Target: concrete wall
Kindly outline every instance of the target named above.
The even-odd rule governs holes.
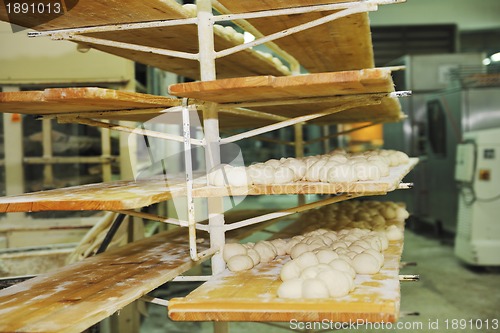
[[[459,30],[470,30],[491,29],[500,28],[500,0],[407,0],[407,2],[401,4],[380,6],[378,11],[370,13],[371,26],[384,25],[405,25],[428,24],[447,24],[454,23],[458,25]]]

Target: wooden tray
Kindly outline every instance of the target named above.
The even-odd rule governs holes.
[[[190,259],[186,230],[175,230],[150,237],[65,267],[55,272],[44,274],[0,291],[0,332],[80,332],[114,313],[133,301],[198,264]],[[198,245],[200,250],[208,248],[206,242]]]
[[[150,0],[138,2],[130,0],[121,1],[115,0],[105,2],[92,0],[80,0],[76,6],[61,16],[49,22],[33,27],[36,22],[33,16],[27,15],[17,16],[18,20],[11,22],[19,25],[32,27],[36,30],[43,31],[116,24],[144,22],[163,20],[188,18],[189,14],[175,0]],[[198,53],[197,30],[196,25],[183,25],[170,27],[134,30],[121,30],[112,32],[88,33],[83,36],[93,37],[120,42],[129,42],[137,45],[162,48],[167,48],[172,50]],[[134,51],[119,48],[88,43],[93,48],[194,79],[199,79],[199,61],[188,60],[153,54],[145,51]],[[246,50],[231,56],[217,60],[217,77],[232,77],[269,74],[276,75],[283,75],[288,74],[277,68],[270,60],[263,57],[252,50]],[[223,48],[234,46],[233,42],[226,37],[216,32],[215,37],[215,47],[218,51]],[[9,18],[6,12],[5,6],[0,6],[0,20],[8,22]]]
[[[185,196],[185,185],[179,180],[170,181],[172,185],[167,186],[163,177],[158,177],[145,180],[131,181],[122,181],[84,185],[0,198],[0,212],[20,212],[68,210],[107,210],[111,211],[141,208],[156,203],[172,199],[175,196]],[[200,177],[195,180],[193,192],[193,197],[210,197],[252,195],[297,194],[334,194],[347,192],[360,194],[383,193],[395,190],[403,178],[418,162],[418,158],[412,158],[408,164],[392,168],[389,176],[377,181],[370,181],[350,183],[324,183],[302,182],[274,185],[253,185],[246,187],[224,187],[206,186],[204,177]]]
[[[0,92],[0,112],[19,113],[31,115],[49,115],[72,114],[77,115],[84,112],[91,112],[93,117],[111,119],[115,117],[109,116],[99,111],[125,111],[119,120],[133,120],[137,118],[147,119],[159,114],[167,108],[180,105],[181,100],[160,96],[115,90],[91,87],[84,88],[60,88],[46,89],[42,91],[4,92]]]
[[[389,247],[385,252],[385,261],[380,273],[373,275],[357,275],[355,280],[356,288],[352,293],[344,297],[335,299],[296,300],[282,299],[277,297],[277,290],[281,282],[279,276],[280,269],[290,258],[281,257],[268,264],[260,264],[249,271],[234,273],[227,270],[213,278],[184,298],[175,298],[170,300],[168,310],[171,319],[182,321],[274,321],[289,322],[294,319],[300,322],[319,321],[325,320],[348,323],[360,320],[372,322],[395,322],[399,316],[400,295],[399,274],[399,266],[403,245],[403,241],[389,243]]]
[[[243,107],[272,114],[291,118],[321,112],[338,106],[346,102],[336,96],[361,96],[373,93],[389,93],[394,91],[394,85],[391,75],[391,68],[377,68],[363,70],[323,73],[282,77],[267,76],[226,79],[203,82],[195,82],[171,85],[168,91],[173,95],[220,103],[222,106]],[[403,117],[399,100],[387,97],[383,99],[381,104],[353,108],[311,121],[311,123],[337,123],[375,121],[398,121]],[[247,126],[254,124],[256,120],[248,118]],[[289,102],[300,100],[300,103]],[[240,117],[245,117],[244,111]],[[222,121],[225,115],[221,114]]]
[[[361,13],[352,15],[276,40],[276,44],[293,56],[310,72],[316,73],[334,71],[348,70],[374,67],[374,61],[368,13]],[[255,0],[245,1],[219,0],[230,12],[237,13],[305,6],[346,2],[342,0],[294,0],[290,1],[280,0],[276,1],[268,0],[259,1]],[[333,12],[318,12],[297,15],[293,15],[292,19],[288,16],[277,16],[248,20],[254,27],[265,35],[284,30],[322,17]]]

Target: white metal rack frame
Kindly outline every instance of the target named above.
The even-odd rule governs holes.
[[[214,15],[211,0],[197,0],[197,18],[112,25],[38,32],[29,32],[30,37],[50,36],[53,40],[68,40],[92,43],[148,52],[199,61],[202,81],[216,80],[215,59],[223,57],[259,45],[353,14],[377,10],[379,5],[401,3],[405,0],[372,0],[302,7],[260,11],[250,13]],[[206,101],[202,106],[205,135],[204,140],[197,140],[190,137],[188,111],[198,107],[185,104],[164,111],[168,112],[183,112],[183,137],[146,130],[143,130],[141,134],[175,141],[184,142],[185,152],[187,194],[189,219],[186,223],[163,218],[159,220],[189,227],[190,254],[193,260],[197,261],[206,254],[198,254],[196,247],[196,224],[194,220],[194,202],[192,198],[192,169],[188,166],[192,165],[191,156],[191,145],[204,146],[206,150],[207,171],[220,164],[220,145],[233,142],[286,127],[306,122],[310,120],[355,107],[380,103],[381,98],[407,96],[411,92],[397,92],[388,94],[372,94],[371,101],[367,102],[364,94],[363,99],[349,96],[345,97],[348,103],[335,109],[290,119],[282,118],[280,122],[221,139],[219,134],[218,113],[220,107],[233,110],[258,105],[268,105],[273,102],[220,105]],[[216,22],[225,21],[243,21],[254,18],[328,11],[337,10],[337,12],[296,27],[258,38],[253,41],[216,52],[214,48],[213,27]],[[195,23],[198,27],[198,38],[199,50],[196,54],[130,44],[83,36],[85,33],[165,27]],[[228,229],[223,227],[224,221],[219,198],[209,198],[209,227],[197,226],[201,229],[209,229],[213,248],[221,248],[225,243],[224,234]],[[58,116],[60,122],[73,122],[128,132],[137,132],[137,129],[103,122],[78,116]],[[225,264],[219,253],[212,258],[213,275],[225,270]],[[277,50],[292,66],[292,73],[298,74],[295,60],[281,51]],[[303,100],[292,100],[288,103],[313,103],[326,98],[311,98]],[[276,218],[273,214],[255,219],[250,223],[262,222]],[[279,118],[274,115],[254,111],[256,117]],[[216,1],[213,6],[221,12],[225,8]],[[332,201],[327,200],[309,208],[331,203]],[[242,220],[241,226],[249,225]],[[339,201],[338,197],[333,201]]]
[[[197,0],[197,18],[89,27],[38,32],[29,32],[30,37],[50,36],[53,40],[68,40],[92,43],[200,61],[201,81],[211,81],[216,79],[215,59],[222,57],[296,33],[352,14],[378,10],[379,5],[402,3],[405,0],[371,0],[271,10],[247,13],[214,15],[212,2],[208,0]],[[366,94],[362,99],[356,96],[344,96],[347,104],[322,112],[284,120],[277,123],[221,139],[219,132],[218,115],[220,104],[205,101],[202,106],[205,137],[202,141],[191,138],[189,130],[189,107],[186,102],[182,107],[173,107],[165,112],[183,112],[183,137],[151,131],[143,130],[141,134],[184,142],[185,152],[188,217],[186,225],[189,229],[190,255],[195,262],[201,258],[196,249],[196,224],[194,220],[194,201],[192,197],[192,169],[188,166],[192,165],[190,150],[192,144],[205,146],[207,171],[220,164],[220,145],[233,142],[282,128],[307,122],[307,121],[355,107],[381,103],[381,98],[407,96],[411,92],[396,92],[387,94],[371,94],[371,101],[366,101]],[[214,42],[214,23],[222,21],[243,21],[254,18],[328,11],[337,10],[337,12],[296,27],[258,38],[253,41],[219,51],[215,51]],[[91,37],[81,36],[86,33],[141,29],[157,27],[165,27],[186,24],[194,24],[198,26],[198,35],[199,53],[189,53],[117,42]],[[224,235],[225,231],[222,204],[220,198],[209,198],[209,219],[208,230],[211,236],[212,246],[220,249],[225,244]],[[137,132],[137,129],[107,123],[81,117],[68,116],[68,118],[58,117],[60,121],[74,122],[128,132]],[[225,270],[225,264],[220,253],[212,258],[213,275]],[[221,106],[225,109],[236,109],[258,105],[268,105],[273,102],[237,103]],[[294,66],[291,73],[298,74],[296,61],[278,49],[277,51]],[[312,98],[304,100],[292,100],[288,103],[313,103],[326,98]],[[256,117],[267,117],[277,119],[275,115],[254,111]],[[225,8],[216,1],[213,6],[221,12]],[[161,220],[172,222],[171,218]],[[262,222],[269,219],[261,218]],[[180,225],[185,223],[173,222]]]
[[[49,36],[55,40],[67,40],[104,45],[200,61],[201,81],[211,81],[216,79],[215,63],[216,59],[308,29],[352,14],[377,10],[379,5],[401,3],[405,0],[371,0],[254,12],[250,13],[214,15],[211,0],[197,0],[197,17],[187,19],[125,24],[29,33],[30,36]],[[274,115],[253,111],[254,116],[279,121],[274,124],[222,139],[220,138],[218,113],[222,109],[237,113],[241,108],[251,106],[239,104],[223,105],[212,102],[205,102],[189,106],[187,100],[183,100],[182,106],[166,110],[166,112],[181,112],[183,121],[183,136],[176,136],[144,130],[143,134],[183,142],[185,156],[188,211],[188,222],[128,210],[119,212],[126,214],[178,225],[189,229],[189,245],[191,259],[196,262],[212,254],[212,274],[219,274],[226,268],[220,249],[225,245],[225,232],[234,229],[282,217],[299,212],[363,195],[380,194],[384,193],[345,194],[306,205],[300,205],[296,207],[227,225],[225,226],[222,197],[208,197],[208,225],[196,223],[194,215],[193,184],[193,175],[191,153],[192,145],[205,146],[206,169],[209,170],[220,164],[220,145],[236,141],[292,125],[299,126],[306,121],[359,106],[378,104],[384,97],[398,97],[408,95],[409,92],[370,94],[368,101],[365,94],[362,99],[352,96],[346,96],[344,105],[335,109],[290,119]],[[312,12],[333,10],[339,11],[317,20],[266,36],[259,37],[254,41],[216,52],[214,46],[214,23],[221,21],[236,21],[245,24],[247,19],[280,15],[289,15]],[[198,28],[199,53],[189,53],[117,42],[91,37],[81,36],[85,33],[174,26],[175,25],[196,24]],[[189,116],[189,110],[201,109],[203,116],[203,123],[205,138],[201,140],[191,138]],[[129,132],[133,131],[137,133],[137,129],[101,122],[83,117],[59,116],[59,121],[75,122]],[[210,232],[210,249],[200,252],[197,248],[196,229]],[[299,74],[298,63],[285,52],[281,52],[271,44],[271,48],[279,53],[290,64],[293,74]],[[205,281],[207,276],[188,278],[192,280]],[[214,7],[223,12],[223,6],[215,2]],[[301,144],[296,147],[300,155]],[[243,112],[253,113],[245,109]],[[406,184],[400,188],[408,188]]]

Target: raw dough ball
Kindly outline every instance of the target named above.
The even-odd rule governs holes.
[[[365,251],[367,249],[363,247],[358,245],[354,245],[354,243],[350,245],[348,249],[351,251],[349,252],[360,253],[361,253]]]
[[[250,180],[247,176],[246,170],[245,167],[233,167],[228,169],[227,173],[227,177],[228,183],[231,186],[245,186],[249,184]]]
[[[260,164],[261,165],[250,166],[254,168],[251,172],[252,177],[252,181],[254,184],[263,185],[273,184],[274,182],[274,169],[273,167],[268,165]]]
[[[323,281],[326,285],[328,290],[329,296],[334,297],[342,297],[348,294],[353,287],[353,279],[344,272],[339,270],[332,269],[327,271],[323,271],[318,274],[317,279]]]
[[[222,164],[211,169],[208,175],[207,174],[209,184],[211,185],[218,186],[225,186],[226,184],[225,180],[227,176],[227,172],[231,166]]]
[[[257,164],[254,164],[247,167],[247,174],[249,178],[249,181],[254,184],[258,184],[260,180],[262,171],[261,170],[261,169],[263,166],[262,162]]]
[[[381,177],[385,177],[389,176],[390,172],[389,165],[386,163],[380,160],[370,160],[369,158],[369,163],[370,161],[371,165],[376,167],[377,168],[379,172]]]
[[[264,241],[258,241],[254,247],[254,250],[256,250],[260,256],[261,262],[269,262],[273,260],[276,256],[275,250],[273,246],[268,242]]]
[[[197,15],[197,6],[194,4],[184,4],[182,7],[187,13],[189,17],[196,17]]]
[[[318,279],[307,279],[303,281],[302,286],[302,294],[304,298],[325,298],[329,297],[329,293],[328,289],[326,285],[322,280]]]
[[[396,218],[397,217],[395,208],[390,207],[386,207],[386,208],[382,210],[382,214],[386,220],[391,220]]]
[[[300,278],[304,280],[307,279],[311,278],[315,278],[319,273],[323,271],[332,269],[329,265],[320,263],[316,265],[307,267],[303,269],[300,275]]]
[[[317,182],[321,180],[320,175],[321,170],[326,166],[327,162],[328,161],[324,159],[320,159],[309,168],[306,173],[306,180],[314,182]]]
[[[319,263],[329,264],[332,260],[338,258],[338,254],[334,251],[333,250],[329,250],[323,249],[324,250],[320,250],[316,253],[316,257],[318,258]]]
[[[294,260],[293,260],[284,264],[282,268],[280,273],[280,277],[282,281],[285,281],[293,279],[300,277],[301,273],[301,269],[300,268]]]
[[[292,299],[302,298],[302,286],[303,282],[300,278],[296,278],[294,279],[288,280],[283,282],[279,287],[277,291],[279,297],[282,298],[294,298]]]
[[[384,255],[381,253],[373,249],[368,249],[363,252],[363,253],[367,253],[371,255],[376,258],[380,269],[382,266],[384,262]]]
[[[396,217],[397,219],[402,221],[407,219],[409,216],[409,212],[405,209],[402,207],[398,207],[396,210]]]
[[[279,160],[275,159],[271,159],[263,163],[267,166],[270,166],[274,168],[280,167],[281,166],[281,162]]]
[[[328,177],[328,182],[332,183],[337,182],[352,182],[357,180],[357,178],[356,174],[351,166],[347,164],[342,164],[334,166],[328,171],[327,179]]]
[[[281,256],[286,254],[286,250],[287,246],[286,242],[282,239],[276,239],[269,242],[275,247],[278,256]]]
[[[398,226],[394,225],[390,225],[386,230],[386,236],[389,241],[394,241],[401,240],[403,237],[403,233]]]
[[[282,164],[282,165],[291,169],[294,173],[294,180],[299,180],[303,178],[305,176],[306,172],[306,164],[302,161],[297,159],[289,158],[291,159],[286,159]]]
[[[293,238],[286,242],[286,254],[291,254],[292,249],[295,245],[299,244],[299,241],[297,239],[293,239]]]
[[[348,247],[346,243],[342,241],[334,241],[336,242],[332,243],[331,248],[334,250],[336,250],[340,248],[344,248],[346,249]]]
[[[354,257],[353,262],[353,266],[357,274],[376,274],[380,269],[379,264],[376,258],[373,256],[367,253],[361,253]]]
[[[235,255],[228,260],[227,265],[229,269],[230,270],[234,272],[242,271],[250,269],[254,267],[253,260],[247,255]]]
[[[356,273],[356,272],[350,263],[343,259],[339,258],[335,259],[331,262],[328,264],[334,269],[346,272],[347,274],[353,278],[355,277]]]
[[[275,168],[274,179],[274,183],[277,184],[282,184],[294,182],[295,174],[292,169],[283,166],[279,166]]]
[[[298,257],[294,260],[301,270],[303,270],[308,267],[316,265],[319,263],[318,260],[316,256],[313,252],[308,252],[303,253]]]
[[[229,259],[234,256],[239,255],[246,255],[247,253],[247,249],[244,245],[237,243],[228,243],[224,245],[223,254],[223,258],[226,263]]]
[[[389,241],[387,235],[385,231],[378,233],[378,236],[381,242],[382,247],[383,248],[381,249],[385,251],[388,247],[389,245]]]
[[[252,248],[247,250],[247,254],[252,260],[254,264],[254,266],[259,264],[261,260],[259,253],[254,249]]]
[[[295,259],[304,253],[308,251],[309,251],[309,247],[307,244],[301,243],[299,243],[292,247],[292,248],[290,252],[291,258],[294,259]]]

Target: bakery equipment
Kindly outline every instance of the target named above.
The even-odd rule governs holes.
[[[455,172],[455,178],[459,185],[458,224],[455,242],[455,254],[462,260],[469,264],[475,265],[488,266],[500,265],[500,224],[498,218],[500,199],[500,128],[469,132],[464,135],[464,143],[458,145]]]

